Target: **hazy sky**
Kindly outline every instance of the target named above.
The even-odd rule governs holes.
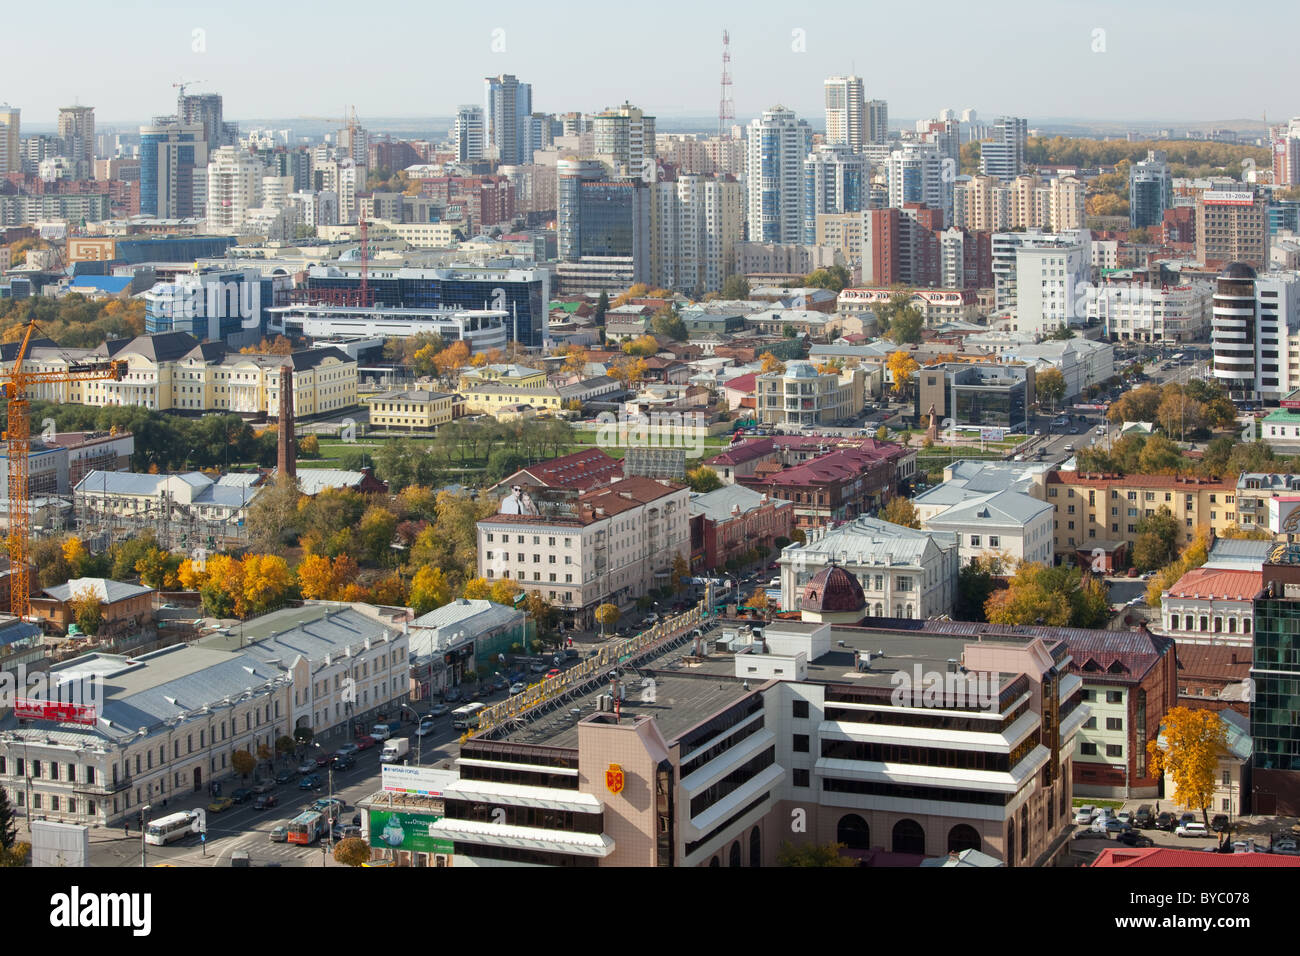
[[[77,102],[95,106],[99,124],[140,120],[174,110],[174,80],[202,80],[192,91],[222,93],[228,118],[335,116],[354,103],[360,117],[448,115],[462,102],[482,103],[484,76],[510,72],[533,84],[535,111],[593,111],[628,100],[659,116],[715,116],[718,110],[721,31],[730,30],[735,113],[743,118],[779,102],[822,126],[822,80],[829,74],[854,71],[865,78],[867,97],[888,99],[891,117],[932,116],[945,107],[975,107],[983,119],[1005,113],[1037,120],[1052,117],[1186,122],[1267,116],[1279,120],[1300,112],[1300,60],[1294,52],[1300,32],[1300,3],[1236,6],[1216,0],[1066,1],[977,4],[948,0],[896,3],[752,0],[725,5],[668,0],[650,3],[517,0],[365,4],[332,0],[289,4],[228,0],[219,3],[65,0],[54,19],[40,4],[9,4],[5,14],[6,52],[0,60],[0,99],[22,108],[24,125],[54,123],[57,107]]]

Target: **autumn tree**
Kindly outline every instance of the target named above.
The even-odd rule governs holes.
[[[518,595],[522,589],[518,581],[508,578],[502,578],[492,583],[490,588],[489,599],[495,603],[502,604],[508,606],[513,606]]]
[[[998,624],[1097,627],[1104,623],[1108,612],[1104,584],[1090,576],[1086,578],[1079,568],[1062,565],[1051,567],[1031,562],[1021,562],[1017,567],[1008,588],[994,592],[985,603],[985,616],[988,622]]]
[[[1169,775],[1174,784],[1173,800],[1175,804],[1199,810],[1208,825],[1208,810],[1212,804],[1217,784],[1217,768],[1220,757],[1227,753],[1227,729],[1217,712],[1178,706],[1165,713],[1160,736],[1147,742],[1147,751],[1155,774]]]
[[[621,615],[621,613],[617,605],[610,603],[606,603],[599,606],[595,612],[595,620],[601,625],[601,636],[604,637],[607,628],[611,628],[616,625]]]
[[[1054,408],[1065,398],[1066,384],[1063,373],[1058,369],[1049,367],[1035,377],[1035,391],[1040,400],[1050,408]]]
[[[1164,592],[1168,590],[1187,572],[1203,566],[1208,559],[1210,543],[1208,526],[1198,529],[1195,539],[1187,546],[1179,557],[1155,573],[1148,583],[1146,594],[1147,604],[1154,609],[1161,606]]]
[[[537,630],[538,637],[543,641],[549,643],[553,642],[556,626],[558,622],[558,614],[553,606],[537,591],[528,591],[522,606],[528,616],[533,620]]]
[[[241,749],[236,749],[231,756],[231,765],[233,770],[242,778],[247,778],[256,768],[257,762],[253,754]]]
[[[917,511],[912,500],[897,494],[890,499],[880,511],[879,516],[882,520],[905,527],[915,529],[920,529],[920,522]]]
[[[761,354],[760,358],[762,374],[777,373],[784,373],[786,369],[785,365],[770,351]]]
[[[627,355],[635,357],[646,358],[656,355],[660,349],[659,344],[654,335],[645,334],[624,342],[621,350]]]
[[[887,363],[892,379],[892,390],[897,394],[901,395],[906,394],[910,387],[911,377],[919,368],[919,364],[908,352],[900,350],[892,353],[888,356]]]
[[[74,620],[80,630],[87,635],[93,636],[97,634],[103,619],[102,604],[94,588],[90,586],[86,586],[73,593],[69,606]]]
[[[467,581],[462,591],[462,597],[468,600],[491,600],[492,585],[484,577],[476,577]]]
[[[390,555],[397,522],[396,516],[389,510],[381,505],[372,505],[364,512],[357,530],[357,537],[363,553],[372,563],[381,564]]]
[[[438,353],[433,358],[433,365],[438,375],[444,379],[450,379],[462,368],[466,366],[470,359],[470,352],[468,344],[462,340],[455,342]]]
[[[299,515],[298,501],[300,496],[296,479],[287,475],[277,475],[274,481],[258,493],[249,506],[247,524],[252,546],[261,551],[278,554],[296,529]]]
[[[757,611],[762,615],[766,616],[770,608],[770,601],[765,589],[759,587],[751,595],[747,603],[747,607]]]
[[[283,557],[265,554],[249,554],[243,560],[243,584],[242,599],[236,598],[236,615],[240,617],[259,615],[282,605],[294,582],[294,577]]]
[[[686,472],[687,482],[693,492],[706,493],[722,487],[722,480],[713,469],[703,465],[701,465]]]
[[[411,606],[417,615],[422,615],[451,602],[453,592],[441,569],[427,565],[418,569],[413,577],[410,592]]]
[[[340,841],[334,848],[333,855],[336,862],[351,867],[359,867],[370,859],[370,847],[364,839],[357,837],[350,837]]]
[[[625,357],[615,361],[609,369],[609,375],[618,380],[625,388],[637,385],[644,381],[648,368],[644,358],[638,357]]]
[[[1132,556],[1134,565],[1141,571],[1151,571],[1169,564],[1177,554],[1177,545],[1181,530],[1177,519],[1166,505],[1162,505],[1156,513],[1145,516],[1138,521]]]

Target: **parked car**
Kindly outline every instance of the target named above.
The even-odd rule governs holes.
[[[278,797],[274,794],[263,794],[254,801],[253,807],[257,810],[263,810],[273,808],[278,805]]]
[[[1083,808],[1079,808],[1075,814],[1074,820],[1075,824],[1087,826],[1092,823],[1092,816],[1091,812]]]
[[[314,773],[304,776],[299,782],[299,790],[317,790],[321,789],[322,783],[320,776]]]
[[[511,695],[522,693],[527,688],[522,682],[516,682],[511,686],[509,691]]]
[[[223,812],[233,806],[235,801],[230,797],[220,797],[209,803],[206,810],[211,813],[218,813]]]
[[[1271,846],[1271,851],[1275,853],[1288,854],[1295,854],[1300,853],[1296,840],[1289,838],[1275,839]]]
[[[340,772],[348,770],[355,766],[355,757],[349,754],[343,755],[336,755],[333,760],[333,769]]]
[[[1176,836],[1180,838],[1205,838],[1211,835],[1205,824],[1195,821],[1180,824],[1174,831]]]
[[[1179,824],[1185,824],[1198,821],[1195,814],[1191,812],[1184,812],[1179,818]]]
[[[1139,827],[1145,829],[1150,829],[1154,827],[1155,823],[1155,818],[1150,805],[1141,805],[1134,818],[1134,824]]]
[[[1229,825],[1229,817],[1225,814],[1217,814],[1211,819],[1210,829],[1220,833],[1226,831]]]
[[[558,668],[552,668],[544,675],[548,678],[559,676],[561,672]]]
[[[1233,853],[1247,853],[1262,852],[1261,848],[1252,841],[1246,840],[1237,840],[1232,843],[1232,847]]]
[[[1091,825],[1094,832],[1099,832],[1108,834],[1115,833],[1121,833],[1131,829],[1128,825],[1112,817],[1101,817]]]
[[[363,751],[376,746],[377,742],[373,736],[367,734],[358,736],[355,741],[358,751]]]
[[[1152,839],[1132,829],[1129,829],[1117,834],[1116,840],[1125,845],[1133,847],[1150,847],[1154,845]]]
[[[355,743],[348,743],[339,747],[335,752],[335,757],[350,757],[355,755],[361,748]]]
[[[547,669],[545,663],[537,662],[530,664],[529,671],[537,674],[544,673]]]
[[[235,803],[243,803],[249,800],[253,795],[252,789],[242,787],[233,791],[230,798]]]
[[[1171,832],[1176,828],[1177,821],[1173,814],[1169,812],[1161,812],[1157,818],[1155,824],[1155,829]]]
[[[270,840],[273,842],[286,843],[288,834],[287,826],[283,825],[279,825],[270,830]]]

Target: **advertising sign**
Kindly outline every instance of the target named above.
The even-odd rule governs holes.
[[[996,441],[1000,441],[1004,439],[1006,433],[1006,429],[1002,427],[989,427],[988,426],[980,428],[980,436],[982,440]]]
[[[385,764],[380,767],[383,791],[405,793],[426,796],[441,797],[445,788],[451,783],[459,779],[459,775],[455,771],[441,770],[433,768],[393,764]]]
[[[429,813],[416,813],[409,811],[389,811],[371,810],[369,815],[371,847],[399,851],[444,854],[454,853],[453,841],[431,833],[431,826],[442,817]]]
[[[1269,530],[1275,534],[1300,534],[1300,496],[1282,496],[1269,500]]]
[[[28,698],[17,698],[14,705],[14,713],[17,718],[27,720],[33,719],[48,720],[64,723],[74,723],[94,726],[97,722],[95,708],[57,701],[50,701]]]

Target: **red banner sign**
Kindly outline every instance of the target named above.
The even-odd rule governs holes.
[[[14,713],[17,718],[28,720],[34,719],[54,721],[64,723],[76,723],[94,726],[97,721],[95,708],[63,702],[24,698],[19,698],[15,701]]]

